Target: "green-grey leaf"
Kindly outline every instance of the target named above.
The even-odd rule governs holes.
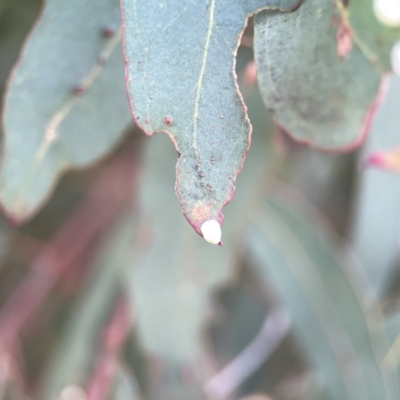
[[[32,215],[48,196],[61,172],[68,168],[84,166],[108,152],[116,143],[131,120],[124,87],[124,76],[120,42],[121,36],[121,21],[117,0],[90,0],[83,2],[79,0],[60,1],[47,0],[40,19],[23,49],[19,63],[11,77],[5,99],[5,110],[3,118],[5,136],[4,140],[3,167],[0,184],[0,200],[6,211],[16,220],[23,220]],[[114,28],[115,35],[108,38],[105,29],[109,29],[109,36]],[[73,92],[76,87],[84,94],[78,95]]]
[[[136,249],[136,255],[127,280],[137,317],[140,340],[147,354],[155,355],[166,363],[166,373],[158,383],[159,387],[153,382],[149,384],[153,397],[146,395],[147,398],[165,398],[165,390],[179,398],[204,398],[199,382],[183,382],[180,378],[182,369],[189,365],[200,369],[205,356],[200,334],[211,288],[229,278],[231,271],[232,251],[235,247],[236,239],[246,220],[245,215],[252,206],[253,197],[270,162],[271,148],[267,143],[268,135],[272,130],[273,126],[270,115],[265,111],[260,94],[253,87],[253,92],[248,88],[243,88],[249,95],[246,101],[254,127],[253,145],[250,151],[251,155],[237,181],[238,193],[226,210],[227,218],[224,227],[223,241],[228,244],[222,247],[211,246],[198,237],[191,234],[191,229],[181,216],[181,211],[174,192],[175,169],[176,153],[166,137],[157,135],[148,142],[141,188],[142,210],[143,242]],[[247,48],[238,54],[241,66],[251,59],[252,53]],[[160,199],[164,204],[160,208]]]
[[[125,368],[121,365],[118,365],[117,371],[117,375],[115,380],[113,392],[111,396],[110,395],[110,400],[138,400],[143,399],[140,393],[139,386],[135,377],[132,372]]]
[[[121,277],[123,268],[127,265],[132,243],[136,235],[136,222],[133,214],[128,214],[120,221],[112,234],[107,238],[109,242],[99,256],[96,265],[96,269],[88,286],[75,308],[60,344],[51,361],[43,381],[42,399],[49,400],[56,399],[58,395],[65,386],[72,384],[86,387],[88,378],[93,369],[96,358],[96,350],[100,347],[101,335],[101,329],[106,322],[117,294],[121,287]]]
[[[133,115],[140,126],[149,136],[155,132],[167,132],[174,143],[179,156],[176,172],[176,192],[181,202],[184,215],[199,234],[201,225],[208,220],[217,220],[221,225],[223,218],[221,208],[230,201],[234,193],[234,183],[243,163],[250,144],[250,126],[245,107],[238,91],[234,69],[235,58],[240,38],[248,17],[264,7],[289,11],[297,6],[300,0],[212,0],[204,1],[182,0],[150,1],[122,0],[125,25],[125,53],[127,64],[127,84]]]
[[[145,349],[175,363],[192,362],[201,352],[198,332],[204,316],[204,311],[210,288],[230,277],[231,253],[235,246],[235,240],[242,229],[246,213],[253,206],[254,196],[257,192],[263,175],[269,164],[270,148],[267,135],[273,128],[272,120],[263,108],[262,99],[255,89],[253,94],[248,99],[249,113],[255,128],[253,138],[254,144],[250,151],[251,155],[238,179],[238,193],[226,210],[228,218],[224,227],[223,241],[227,244],[222,247],[211,246],[196,236],[190,235],[190,228],[181,216],[181,211],[173,190],[175,154],[167,138],[158,135],[150,140],[144,157],[145,161],[141,189],[143,236],[148,237],[150,249],[138,250],[128,280],[134,306],[137,311],[139,328]]]
[[[359,144],[368,132],[369,126],[378,102],[377,97],[381,80],[380,72],[365,50],[364,46],[360,46],[358,41],[353,40],[352,48],[348,47],[344,56],[338,56],[338,30],[343,29],[345,40],[352,41],[351,35],[347,30],[346,21],[341,12],[343,6],[341,0],[304,0],[302,6],[292,13],[284,14],[273,11],[264,11],[255,16],[255,54],[257,63],[259,84],[268,108],[275,112],[277,122],[297,140],[308,143],[319,148],[338,150],[350,150]]]
[[[262,214],[257,219],[249,234],[249,247],[253,260],[253,264],[265,279],[274,282],[291,313],[298,337],[317,371],[329,400],[356,400],[397,399],[399,394],[399,382],[394,370],[380,365],[388,348],[383,329],[383,317],[377,309],[367,309],[365,303],[371,304],[372,294],[371,290],[350,260],[335,246],[332,233],[319,223],[314,212],[301,199],[288,203],[283,200],[291,196],[290,192],[283,197],[279,196],[270,198]]]
[[[386,330],[389,340],[391,344],[390,348],[384,358],[383,362],[387,367],[400,369],[400,314],[397,309],[395,312],[387,316],[386,317]]]

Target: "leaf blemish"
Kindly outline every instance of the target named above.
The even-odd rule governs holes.
[[[109,38],[113,37],[116,33],[116,29],[113,27],[105,27],[107,28],[103,29],[102,34],[104,37]]]
[[[173,121],[172,117],[168,116],[165,117],[165,122],[167,125],[171,125]]]
[[[352,31],[349,25],[346,21],[342,21],[339,27],[337,34],[337,52],[338,56],[343,58],[347,56],[351,51],[353,46],[353,40],[352,35],[353,37]]]
[[[73,91],[75,95],[80,97],[84,95],[85,94],[87,89],[86,85],[82,84],[78,84],[73,90]]]

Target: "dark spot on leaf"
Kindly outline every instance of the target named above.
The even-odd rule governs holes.
[[[79,96],[83,96],[86,92],[87,88],[84,84],[80,84],[76,86],[73,91],[75,95]]]
[[[104,31],[102,33],[104,37],[110,38],[114,36],[116,32],[115,28],[113,27],[108,27],[102,30]]]
[[[165,117],[165,122],[167,125],[171,125],[173,121],[172,117],[168,116]]]

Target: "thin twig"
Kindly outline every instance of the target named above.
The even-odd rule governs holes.
[[[256,370],[261,366],[276,349],[289,332],[291,325],[291,318],[287,311],[283,309],[277,309],[269,314],[259,332],[243,351],[205,384],[205,392],[212,398],[221,399],[225,399],[231,394]]]
[[[121,297],[118,301],[108,324],[105,329],[102,348],[96,364],[95,370],[88,386],[87,395],[87,400],[103,400],[107,399],[112,387],[117,370],[118,364],[118,357],[120,352],[130,333],[132,324],[132,313],[129,302],[125,297]]]

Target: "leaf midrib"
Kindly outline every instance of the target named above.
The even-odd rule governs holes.
[[[197,90],[196,95],[194,112],[193,121],[193,147],[196,153],[197,159],[199,159],[199,156],[197,148],[197,121],[199,117],[199,105],[201,94],[202,85],[205,73],[208,55],[214,22],[215,4],[215,0],[212,0],[209,10],[210,15],[209,20],[209,25],[208,27],[203,56],[199,78],[197,84]]]

